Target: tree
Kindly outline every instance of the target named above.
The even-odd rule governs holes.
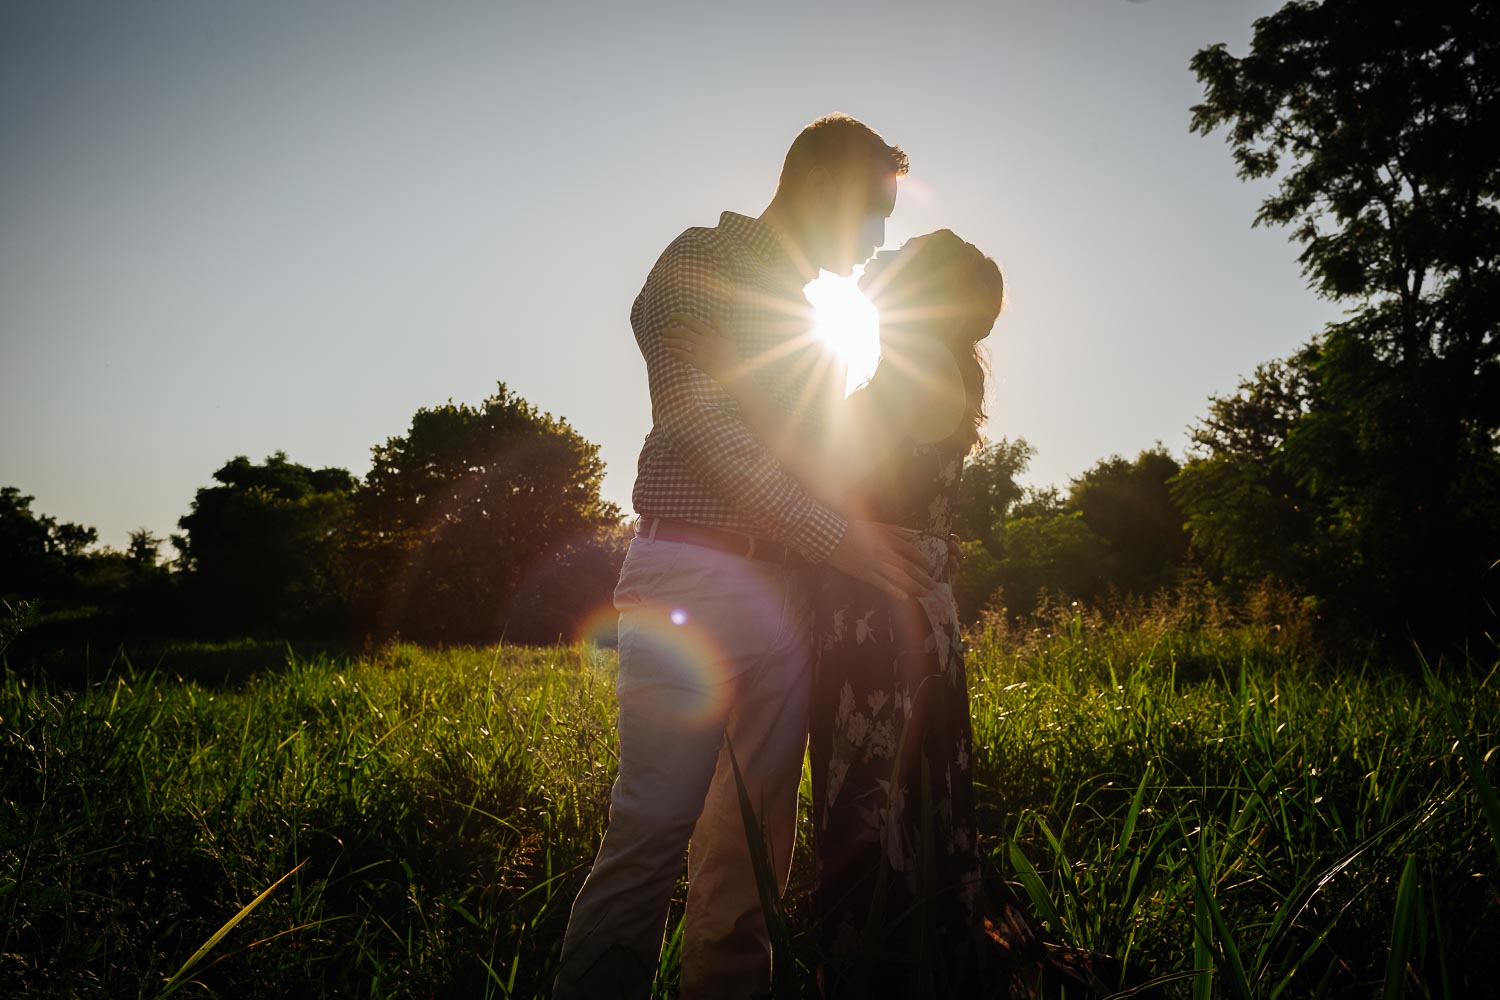
[[[1349,305],[1348,319],[1328,326],[1294,365],[1300,405],[1258,472],[1244,451],[1225,447],[1276,391],[1269,383],[1216,404],[1220,430],[1201,434],[1207,468],[1186,470],[1181,491],[1198,544],[1232,566],[1254,567],[1245,543],[1252,531],[1208,510],[1209,497],[1233,497],[1247,513],[1293,531],[1304,578],[1360,618],[1431,638],[1477,632],[1486,617],[1482,600],[1486,569],[1500,556],[1500,264],[1500,158],[1492,154],[1500,123],[1500,10],[1491,4],[1404,0],[1383,4],[1329,0],[1320,4],[1296,2],[1256,22],[1249,54],[1235,58],[1220,44],[1198,52],[1191,64],[1205,88],[1205,101],[1193,109],[1193,130],[1206,134],[1225,127],[1242,178],[1275,180],[1254,222],[1290,226],[1308,282],[1321,295]],[[1278,492],[1295,508],[1305,496],[1311,509],[1272,514]]]
[[[1025,471],[1034,451],[1024,439],[1008,440],[1002,438],[970,456],[963,469],[955,512],[954,531],[962,540],[964,559],[954,581],[955,593],[961,616],[966,620],[973,620],[992,603],[1000,589],[1005,552],[1004,527],[1016,504],[1026,496],[1026,490],[1015,481]]]
[[[189,514],[178,520],[184,534],[173,536],[188,587],[204,620],[222,627],[283,630],[333,627],[347,601],[348,571],[344,551],[352,521],[354,477],[342,468],[313,469],[290,461],[280,450],[258,465],[239,455],[213,474],[219,485],[198,489]],[[153,536],[132,533],[130,558],[143,561],[159,543]]]
[[[134,573],[145,575],[158,569],[159,551],[163,540],[145,527],[129,532],[129,543],[126,553],[126,559]]]
[[[1172,480],[1169,487],[1176,503],[1182,508],[1195,543],[1221,577],[1242,585],[1274,578],[1304,593],[1324,592],[1336,581],[1326,572],[1342,560],[1327,549],[1328,535],[1320,526],[1331,514],[1326,503],[1314,496],[1286,460],[1285,446],[1291,433],[1313,406],[1315,349],[1307,347],[1288,360],[1265,363],[1230,396],[1210,398],[1209,413],[1192,429],[1188,463]]]
[[[964,467],[960,483],[954,530],[962,537],[977,541],[994,560],[1003,558],[1002,534],[1004,521],[1014,504],[1022,499],[1025,490],[1015,480],[1023,474],[1035,451],[1023,438],[1012,442],[1002,438],[971,456]]]
[[[35,497],[22,494],[17,487],[0,487],[0,593],[29,597],[44,595],[52,596],[71,589],[71,575],[98,537],[96,529],[69,522],[60,523],[52,516],[35,514],[31,508]]]
[[[1183,513],[1172,498],[1168,483],[1181,470],[1178,463],[1161,445],[1141,452],[1133,462],[1117,456],[1102,460],[1071,482],[1067,504],[1106,547],[1101,573],[1110,589],[1146,596],[1173,583],[1189,552]]]
[[[619,564],[614,544],[599,539],[618,522],[618,509],[598,496],[604,468],[596,447],[562,421],[538,410],[500,384],[497,393],[476,407],[452,403],[418,410],[407,433],[374,448],[374,464],[358,494],[363,601],[377,631],[430,640],[483,642],[501,638],[555,641],[571,621],[608,602]]]
[[[1045,591],[1093,602],[1112,592],[1148,594],[1173,582],[1188,554],[1184,517],[1169,492],[1168,481],[1179,471],[1178,463],[1161,447],[1142,452],[1133,462],[1112,456],[1073,479],[1066,496],[1055,487],[1023,488],[1016,483],[1034,452],[1024,440],[1002,440],[978,453],[965,467],[955,528],[964,540],[965,560],[955,585],[961,616],[970,621],[986,608],[1002,602],[1014,617],[1030,614]]]
[[[1085,521],[1079,511],[1063,511],[1049,514],[1025,515],[1008,520],[1005,527],[1007,554],[1000,567],[999,582],[1008,609],[1013,615],[1024,616],[1035,610],[1045,592],[1091,602],[1106,591],[1108,582],[1105,572],[1108,545]]]

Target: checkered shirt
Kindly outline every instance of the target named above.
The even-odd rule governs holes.
[[[673,519],[775,539],[814,562],[822,562],[841,540],[847,521],[811,496],[748,429],[732,396],[699,369],[670,357],[661,340],[673,311],[715,323],[732,335],[731,349],[740,362],[754,366],[758,387],[794,417],[797,434],[817,435],[829,409],[841,399],[844,374],[821,347],[809,341],[813,312],[802,291],[806,279],[772,229],[758,220],[726,211],[715,228],[691,228],[672,242],[657,261],[631,311],[631,324],[647,368],[654,423],[640,454],[632,501],[641,517]]]

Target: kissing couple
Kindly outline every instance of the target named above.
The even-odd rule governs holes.
[[[570,913],[554,997],[647,997],[657,969],[669,905],[686,850],[689,880],[681,963],[681,997],[720,1000],[768,993],[772,958],[750,837],[760,838],[777,892],[784,893],[790,873],[804,755],[810,743],[818,988],[825,996],[1084,996],[1109,992],[1112,961],[1065,947],[1039,925],[1001,879],[983,876],[975,818],[970,703],[952,584],[955,558],[949,543],[963,461],[981,440],[986,372],[980,347],[1005,303],[1005,282],[995,262],[946,229],[876,255],[908,166],[907,154],[852,117],[831,114],[806,126],[791,145],[770,205],[756,218],[724,211],[716,227],[687,229],[658,258],[631,310],[633,332],[646,363],[654,423],[642,449],[632,498],[639,519],[613,596],[619,613],[619,768],[602,845]],[[860,285],[880,311],[881,363],[869,382],[845,399],[843,368],[816,337],[804,286],[824,270],[845,276],[867,261]]]

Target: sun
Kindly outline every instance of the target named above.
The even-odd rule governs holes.
[[[841,277],[825,272],[806,287],[805,292],[815,311],[814,336],[830,349],[847,368],[845,391],[847,395],[871,377],[879,360],[878,311],[858,289],[858,279],[863,267],[858,267],[850,278]]]

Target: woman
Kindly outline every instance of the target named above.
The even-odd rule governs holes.
[[[817,879],[814,900],[824,952],[823,985],[828,996],[1033,996],[1052,993],[1062,983],[1077,997],[1099,978],[1119,982],[1102,964],[1111,960],[1068,949],[1047,935],[1000,879],[982,879],[973,797],[971,727],[948,544],[963,461],[977,444],[984,415],[985,368],[980,346],[1004,306],[1005,286],[997,264],[946,229],[909,241],[896,251],[881,253],[867,266],[860,285],[881,312],[881,363],[871,380],[847,399],[833,429],[818,442],[799,437],[757,388],[753,373],[737,372],[722,332],[684,317],[667,339],[669,350],[719,380],[737,399],[749,425],[810,488],[849,515],[910,527],[939,586],[920,601],[896,601],[883,591],[834,571],[823,571],[817,587],[816,628],[820,649],[810,724]]]

